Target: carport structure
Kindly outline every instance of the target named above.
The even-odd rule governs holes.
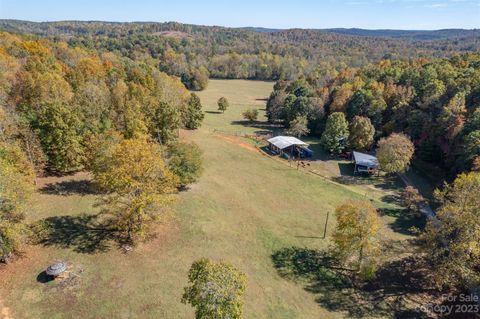
[[[305,157],[311,157],[313,153],[312,151],[308,149],[308,144],[302,141],[297,138],[290,136],[276,136],[268,140],[269,148],[273,153],[277,153],[281,155],[288,153],[294,156],[299,155]]]

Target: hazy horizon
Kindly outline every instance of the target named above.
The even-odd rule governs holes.
[[[140,20],[136,21],[100,20],[46,20],[42,21],[40,20],[36,21],[32,20],[15,19],[5,18],[0,18],[0,20],[5,20],[20,21],[38,23],[72,22],[94,22],[117,23],[179,23],[189,25],[193,25],[211,27],[233,28],[242,29],[249,29],[282,30],[302,29],[305,30],[332,30],[337,29],[352,30],[356,29],[370,31],[409,31],[413,32],[417,31],[421,32],[430,31],[455,30],[464,30],[469,31],[480,30],[480,27],[470,28],[464,28],[458,27],[435,29],[405,29],[383,28],[376,28],[346,27],[339,26],[335,27],[315,28],[294,27],[280,28],[265,26],[260,26],[248,25],[235,27],[223,25],[207,24],[201,24],[191,23],[176,21],[154,21]]]
[[[480,0],[375,0],[371,1],[355,0],[325,1],[300,0],[293,3],[281,3],[270,0],[260,2],[251,0],[227,3],[213,0],[200,2],[185,0],[180,7],[175,2],[147,0],[131,1],[97,0],[82,0],[71,2],[52,0],[37,1],[31,0],[0,0],[0,18],[38,22],[69,21],[142,22],[168,22],[172,21],[189,24],[230,27],[236,28],[243,27],[274,29],[310,29],[355,28],[373,30],[407,30],[422,31],[448,29],[480,29]]]

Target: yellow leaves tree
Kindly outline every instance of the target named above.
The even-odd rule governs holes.
[[[334,92],[334,96],[330,108],[332,112],[345,112],[347,107],[347,105],[354,93],[352,86],[350,83],[344,83],[338,90]]]
[[[395,133],[386,138],[382,138],[378,143],[377,156],[381,169],[387,173],[404,172],[408,167],[414,152],[414,146],[406,134],[397,134]]]
[[[381,222],[378,214],[374,206],[368,201],[348,201],[337,207],[335,211],[337,219],[337,226],[333,235],[334,251],[340,261],[358,271],[363,278],[371,278],[374,274],[376,268],[378,252],[378,244],[377,240]]]
[[[446,184],[442,191],[436,191],[436,197],[442,205],[436,213],[436,219],[429,220],[424,236],[426,253],[430,262],[434,269],[433,278],[439,286],[466,288],[478,287],[480,283],[480,274],[478,270],[480,263],[480,219],[479,215],[480,199],[480,172],[472,172],[468,174],[460,174],[452,184]]]
[[[170,206],[174,200],[173,194],[177,191],[178,178],[168,169],[163,160],[161,150],[159,145],[150,141],[146,137],[123,140],[117,144],[113,145],[111,151],[104,151],[105,157],[98,162],[93,169],[94,177],[99,186],[109,194],[102,200],[103,213],[111,217],[112,224],[117,229],[130,241],[146,238],[153,222],[157,221],[168,212]]]
[[[203,258],[193,263],[190,269],[188,277],[189,281],[189,286],[185,287],[182,302],[191,304],[195,309],[195,319],[238,319],[242,318],[244,301],[243,296],[245,292],[247,284],[247,278],[245,274],[230,264],[223,262],[217,262]]]
[[[5,145],[0,145],[0,261],[7,262],[12,254],[18,251],[25,238],[26,229],[23,222],[24,218],[24,210],[29,199],[33,191],[33,185],[34,173],[27,160],[20,152],[16,146],[8,147]]]

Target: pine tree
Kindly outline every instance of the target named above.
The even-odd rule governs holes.
[[[194,92],[190,96],[187,106],[187,111],[185,115],[184,124],[187,129],[196,129],[200,127],[205,115],[202,111],[202,107],[200,99]]]
[[[348,123],[346,119],[344,114],[339,112],[334,112],[328,117],[325,130],[322,135],[321,140],[322,145],[331,153],[341,153],[346,145],[349,134]]]

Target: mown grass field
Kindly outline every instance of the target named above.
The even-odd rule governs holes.
[[[292,247],[315,249],[326,249],[335,224],[333,212],[335,206],[349,198],[363,198],[363,190],[346,187],[289,167],[283,163],[262,155],[242,139],[212,133],[214,129],[230,132],[242,131],[251,133],[264,129],[261,122],[253,127],[242,122],[241,112],[252,106],[263,109],[273,84],[264,82],[231,80],[211,80],[207,90],[199,93],[206,112],[205,123],[199,131],[183,132],[184,138],[195,141],[204,151],[205,172],[201,180],[187,191],[180,193],[175,215],[159,227],[157,237],[124,255],[102,230],[97,230],[88,217],[98,211],[94,206],[96,195],[88,192],[88,175],[82,174],[70,177],[39,180],[39,191],[35,196],[27,219],[33,221],[48,218],[57,230],[51,240],[27,249],[23,258],[8,266],[0,269],[0,305],[6,318],[26,319],[89,318],[193,318],[193,308],[180,302],[190,265],[196,258],[205,257],[228,261],[246,273],[248,278],[244,318],[347,318],[348,307],[356,307],[348,303],[331,306],[328,294],[310,292],[303,284],[282,278],[273,265],[272,255],[285,248]],[[58,259],[69,261],[79,276],[71,285],[62,288],[55,282],[42,283],[41,273],[49,263]],[[388,237],[399,239],[409,238],[408,234],[388,226],[399,218],[395,215],[386,216],[382,232]],[[216,100],[223,95],[230,101],[230,108],[223,114],[216,113]],[[373,199],[377,206],[397,210],[396,204],[382,199],[381,188]],[[331,213],[328,225],[327,238],[322,239],[327,212]],[[69,190],[62,193],[62,185]]]

